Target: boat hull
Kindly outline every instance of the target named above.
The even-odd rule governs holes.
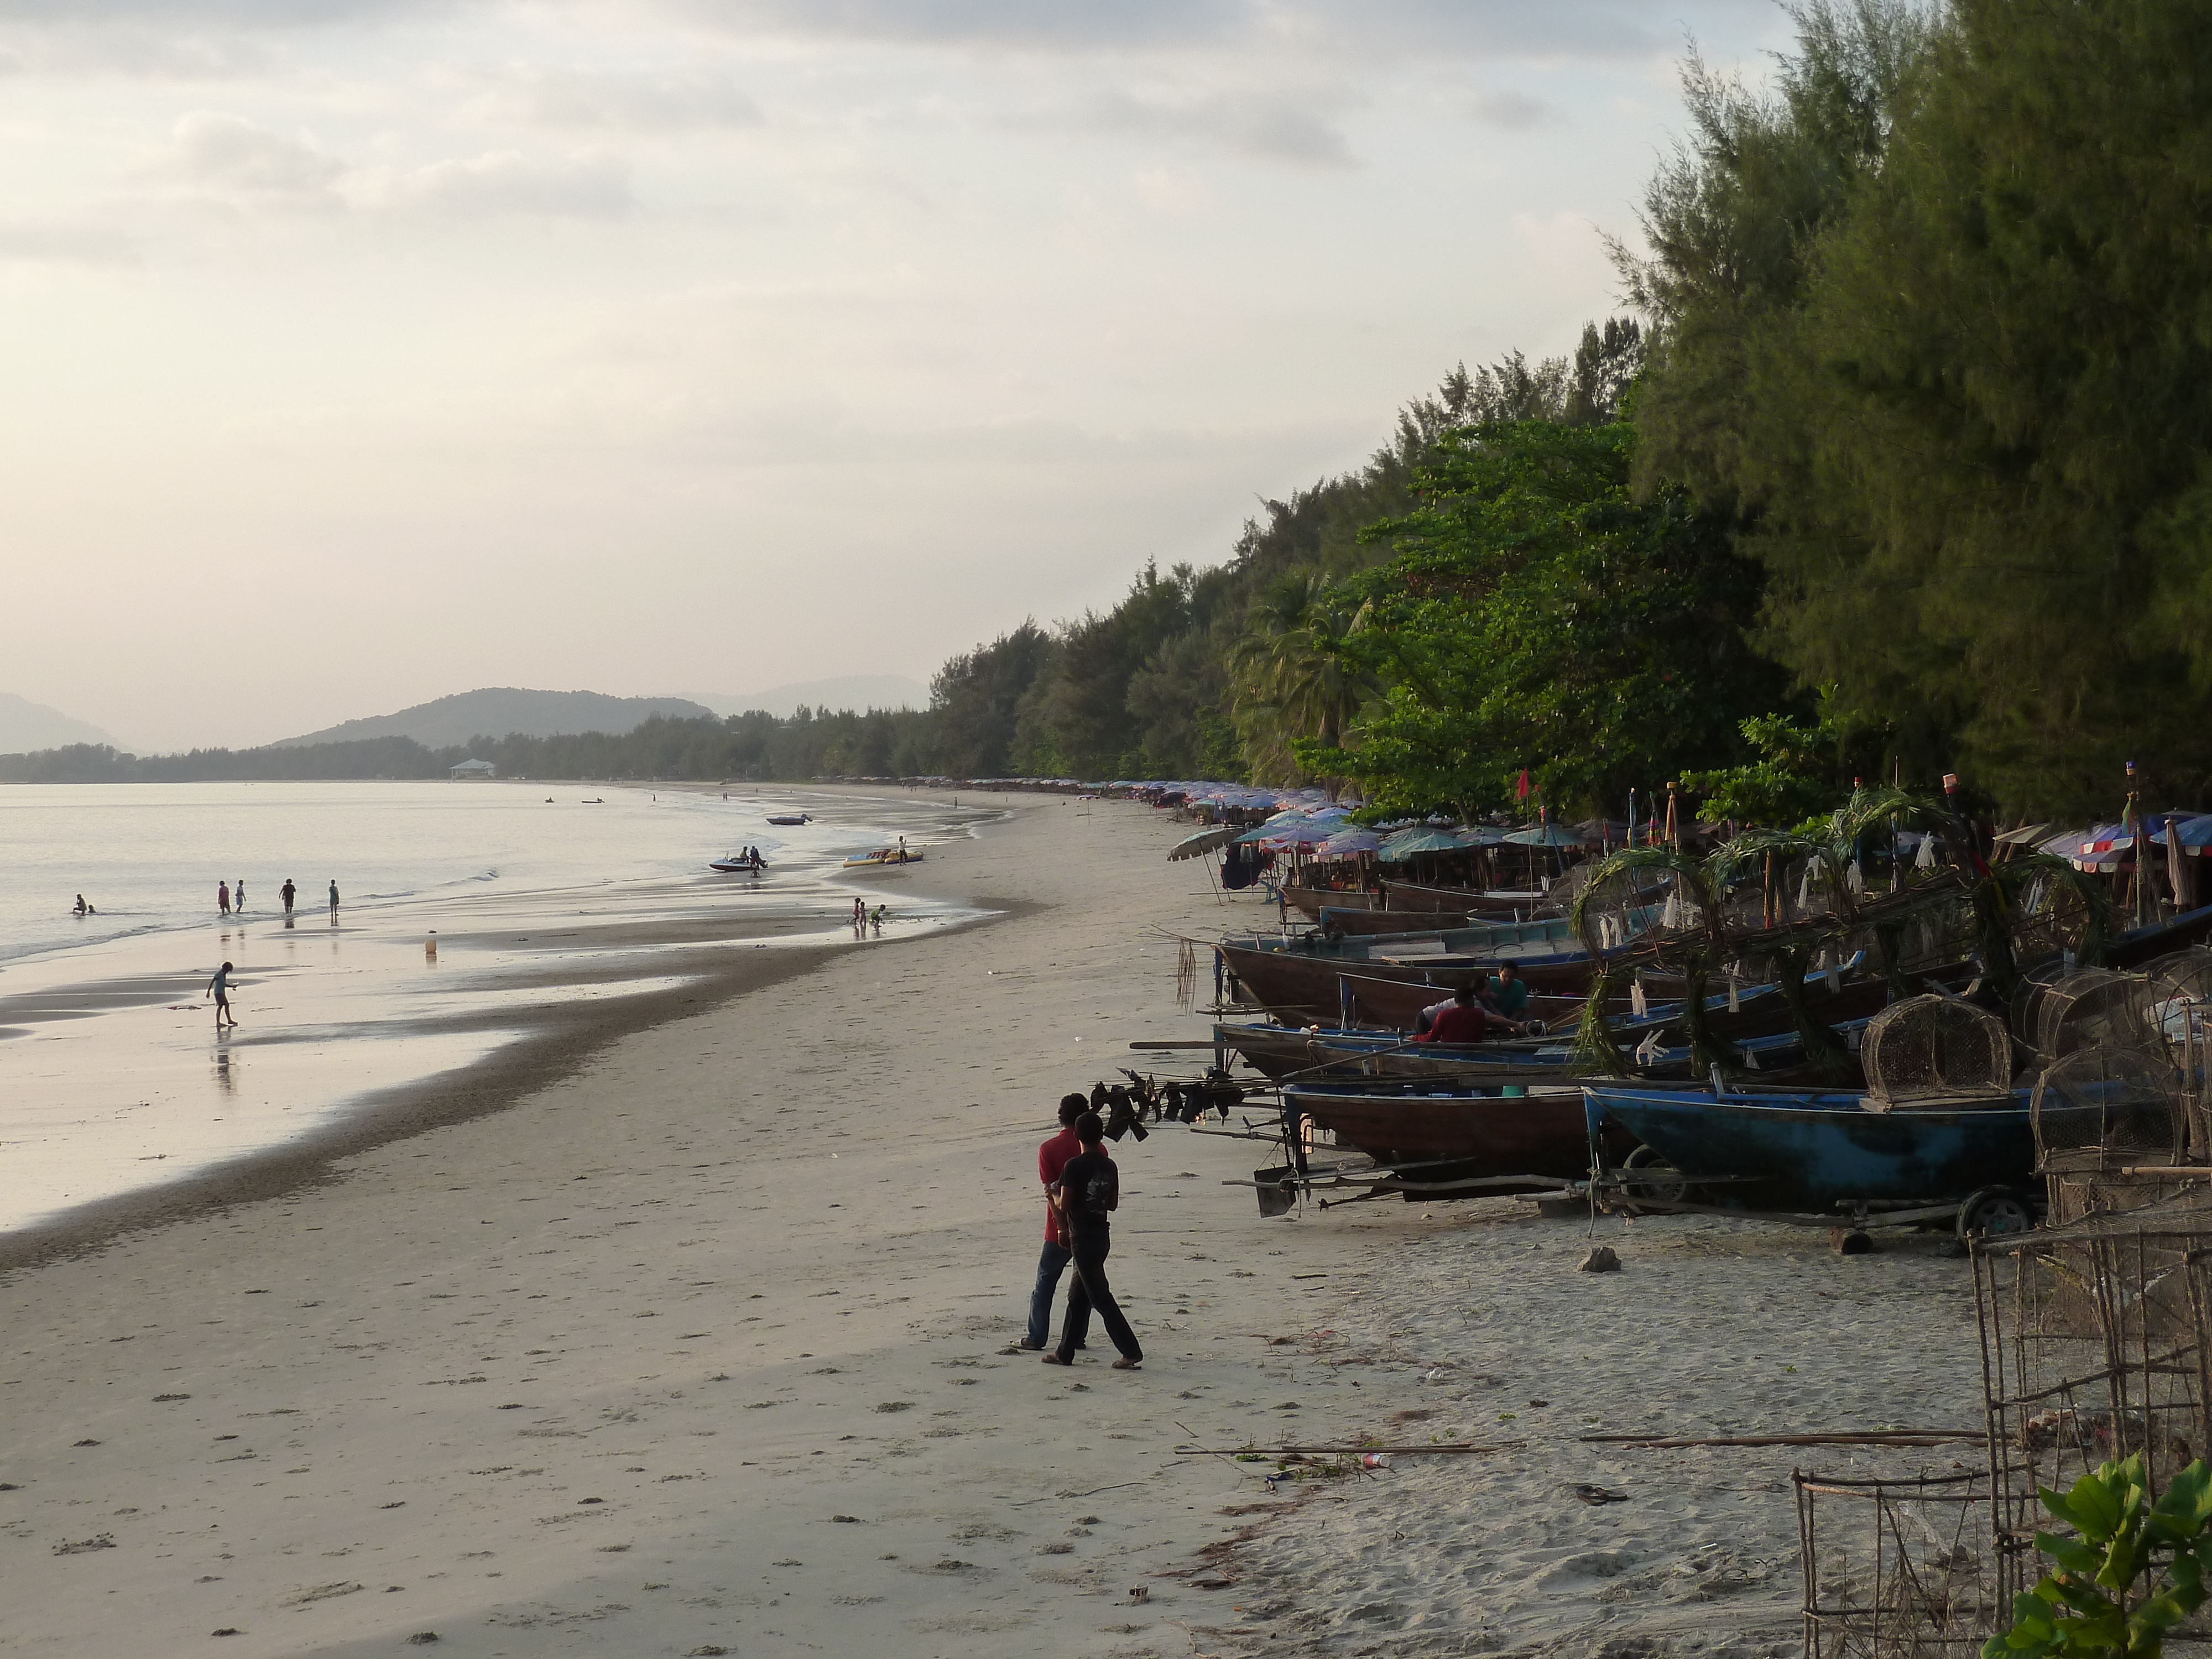
[[[1536,1176],[1528,1186],[1503,1185],[1479,1189],[1492,1194],[1545,1190],[1559,1181],[1579,1179],[1589,1171],[1589,1138],[1578,1092],[1566,1089],[1512,1096],[1444,1089],[1428,1084],[1382,1085],[1323,1083],[1285,1085],[1285,1103],[1385,1167],[1402,1172],[1405,1181],[1426,1188]]]
[[[1856,1095],[1715,1096],[1710,1091],[1648,1089],[1591,1084],[1583,1088],[1586,1126],[1615,1127],[1651,1149],[1691,1182],[1691,1200],[1720,1209],[1820,1214],[1856,1204],[1960,1202],[1984,1187],[2029,1187],[2035,1182],[2037,1151],[2026,1101],[1980,1109],[1877,1113],[1863,1109]],[[1701,1176],[1714,1184],[1698,1189]]]

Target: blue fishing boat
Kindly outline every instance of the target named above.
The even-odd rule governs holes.
[[[1601,1125],[1623,1130],[1656,1156],[1643,1169],[1680,1174],[1680,1198],[1698,1207],[1784,1213],[1832,1213],[1856,1206],[1960,1204],[1990,1188],[2029,1188],[2036,1183],[2036,1146],[2026,1091],[2018,1091],[1987,1103],[1875,1112],[1857,1093],[1717,1092],[1710,1089],[1588,1084],[1583,1090],[1586,1121],[1595,1145]]]

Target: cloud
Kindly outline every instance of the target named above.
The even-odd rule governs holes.
[[[141,263],[137,246],[131,239],[109,226],[57,222],[0,222],[0,263],[20,264],[128,266]]]
[[[1224,149],[1245,158],[1308,169],[1341,169],[1359,165],[1345,137],[1329,118],[1340,97],[1271,91],[1264,94],[1211,93],[1192,95],[1141,94],[1117,90],[1096,93],[1068,110],[1011,118],[1005,125],[1024,131],[1060,131],[1161,139]]]
[[[168,169],[209,192],[252,204],[301,209],[336,208],[342,204],[333,188],[346,170],[343,163],[320,149],[309,137],[288,138],[244,118],[218,112],[196,111],[184,116],[176,125]]]
[[[64,23],[81,27],[104,27],[121,23],[191,28],[214,26],[309,27],[363,21],[401,20],[467,9],[467,0],[0,0],[0,25]]]
[[[517,65],[490,79],[500,113],[530,125],[567,129],[613,129],[650,134],[757,126],[764,120],[759,106],[746,90],[725,76],[695,71],[647,75]]]
[[[413,169],[362,174],[359,186],[349,193],[357,205],[411,216],[452,221],[480,221],[504,217],[607,219],[625,216],[635,205],[626,167],[615,159],[596,156],[542,161],[509,150],[441,161]]]
[[[1476,94],[1469,112],[1480,125],[1508,131],[1522,131],[1561,119],[1561,112],[1542,100],[1510,89],[1489,91]]]
[[[1670,51],[1679,46],[1680,7],[1654,0],[666,0],[689,19],[736,33],[1037,52],[1249,51],[1271,45],[1358,58],[1414,54],[1619,58]],[[1767,0],[1712,0],[1749,20],[1771,12]]]

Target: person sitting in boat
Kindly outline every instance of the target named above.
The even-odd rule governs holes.
[[[1415,1042],[1476,1043],[1486,1040],[1492,1020],[1478,1001],[1478,988],[1472,982],[1460,986],[1450,1000],[1437,1008],[1427,1030],[1413,1037]]]
[[[1510,960],[1501,963],[1496,979],[1492,981],[1480,1000],[1486,1011],[1507,1021],[1518,1022],[1525,1019],[1529,997],[1528,984],[1519,976],[1517,965]]]

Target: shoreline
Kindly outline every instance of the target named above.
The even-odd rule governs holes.
[[[204,974],[153,965],[205,944],[198,936],[213,926],[246,966],[238,982],[249,993],[295,1001],[321,988],[320,1019],[293,1011],[291,1024],[254,1022],[248,1036],[216,1042],[218,1066],[228,1054],[257,1068],[301,1042],[392,1064],[401,1043],[438,1048],[474,1036],[489,1045],[465,1060],[422,1054],[416,1074],[340,1093],[312,1123],[176,1176],[62,1206],[0,1229],[0,1274],[97,1248],[109,1240],[228,1204],[271,1198],[327,1178],[335,1162],[432,1127],[495,1112],[562,1077],[611,1042],[811,970],[843,949],[911,944],[928,933],[990,923],[996,915],[944,910],[908,919],[922,924],[856,941],[828,907],[845,889],[835,869],[803,868],[795,886],[733,890],[710,884],[672,890],[657,878],[605,884],[648,915],[607,905],[605,888],[532,889],[491,897],[415,895],[349,907],[345,929],[324,931],[318,913],[302,912],[297,931],[260,917],[252,952],[245,923],[199,923],[129,935],[22,960],[50,982],[0,998],[15,1019],[0,1049],[0,1062],[33,1067],[18,1088],[59,1089],[79,1102],[115,1091],[118,1078],[82,1079],[53,1070],[56,1060],[15,1045],[38,1033],[77,1046],[103,1016],[136,1013],[141,1020],[100,1031],[133,1054],[149,1041],[143,1023],[196,998]],[[249,957],[348,941],[375,984],[427,922],[438,921],[446,971],[462,976],[423,1011],[331,995],[345,987],[289,984]],[[559,910],[559,933],[544,933],[545,915],[517,922],[516,907]],[[970,823],[945,817],[921,832],[957,836]],[[137,1090],[147,1056],[138,1055],[118,1077]],[[197,1066],[197,1048],[164,1060],[170,1067]],[[112,1042],[94,1054],[112,1068]],[[176,1103],[180,1125],[192,1114]]]

